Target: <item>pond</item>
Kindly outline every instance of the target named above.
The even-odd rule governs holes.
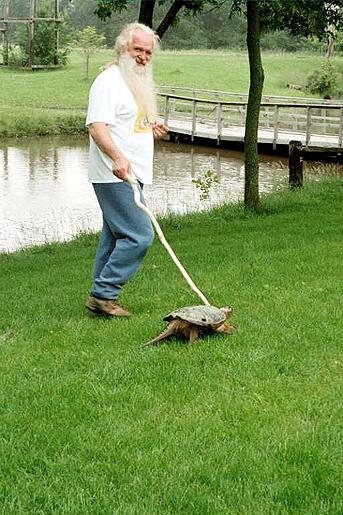
[[[45,137],[17,140],[7,140],[0,142],[0,252],[11,252],[31,245],[70,239],[82,231],[98,231],[101,227],[101,214],[92,187],[87,178],[88,137],[67,137],[49,138]],[[163,142],[157,142],[154,163],[154,185],[145,187],[145,193],[147,204],[155,214],[180,213],[205,209],[227,201],[237,201],[243,199],[244,177],[243,153],[235,151]],[[260,186],[261,192],[274,191],[286,185],[288,180],[287,158],[261,156]],[[208,170],[211,170],[217,174],[219,182],[211,187],[209,200],[200,200],[200,192],[192,181]]]

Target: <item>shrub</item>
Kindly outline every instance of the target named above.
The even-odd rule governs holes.
[[[329,96],[337,94],[337,87],[339,83],[339,75],[338,71],[336,67],[330,60],[326,60],[320,67],[316,69],[309,75],[307,79],[306,88],[309,92],[314,94],[318,94],[322,96]]]
[[[35,64],[44,65],[50,65],[54,64],[63,65],[67,64],[67,56],[69,52],[69,48],[59,49],[55,49],[55,24],[43,21],[39,21],[35,23],[34,46],[34,54],[33,58]],[[27,66],[29,59],[29,27],[25,24],[16,31],[14,38],[16,46],[20,48],[20,60],[16,54],[9,56],[10,64],[16,65]],[[50,15],[48,2],[44,2],[37,11],[37,16],[42,18]],[[66,44],[65,23],[60,23],[59,30],[60,42]]]

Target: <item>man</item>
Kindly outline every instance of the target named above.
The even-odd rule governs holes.
[[[151,62],[153,52],[158,43],[158,38],[150,28],[138,23],[133,23],[124,28],[116,40],[117,60],[109,65],[95,80],[90,90],[88,111],[86,124],[89,128],[90,140],[89,167],[89,177],[93,185],[103,216],[103,227],[94,263],[93,285],[85,306],[93,312],[108,316],[129,316],[128,311],[119,303],[118,298],[124,285],[140,266],[145,255],[153,240],[153,229],[148,216],[135,205],[132,190],[127,180],[130,175],[137,179],[140,189],[143,203],[143,185],[152,183],[153,139],[161,137],[167,133],[167,128],[162,124],[156,123],[156,99],[152,75]]]

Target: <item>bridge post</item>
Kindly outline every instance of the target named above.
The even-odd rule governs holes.
[[[168,125],[169,116],[170,106],[169,104],[170,100],[168,95],[166,95],[165,98],[164,118],[164,124],[167,125]]]
[[[216,114],[217,132],[217,145],[221,144],[220,143],[222,132],[222,106],[220,102],[219,101],[216,107]]]
[[[197,102],[194,98],[192,101],[192,122],[191,137],[191,141],[194,142],[194,138],[196,131],[196,125],[197,107]]]
[[[300,141],[295,141],[293,140],[289,142],[289,184],[291,188],[294,188],[303,186],[303,167],[302,144]]]

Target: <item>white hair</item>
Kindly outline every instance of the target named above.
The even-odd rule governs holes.
[[[121,31],[116,40],[115,45],[115,49],[118,56],[120,56],[127,48],[131,44],[133,39],[133,35],[136,30],[141,30],[147,34],[152,36],[153,42],[153,46],[154,50],[159,48],[159,38],[155,32],[149,27],[143,24],[136,22],[129,24]]]

